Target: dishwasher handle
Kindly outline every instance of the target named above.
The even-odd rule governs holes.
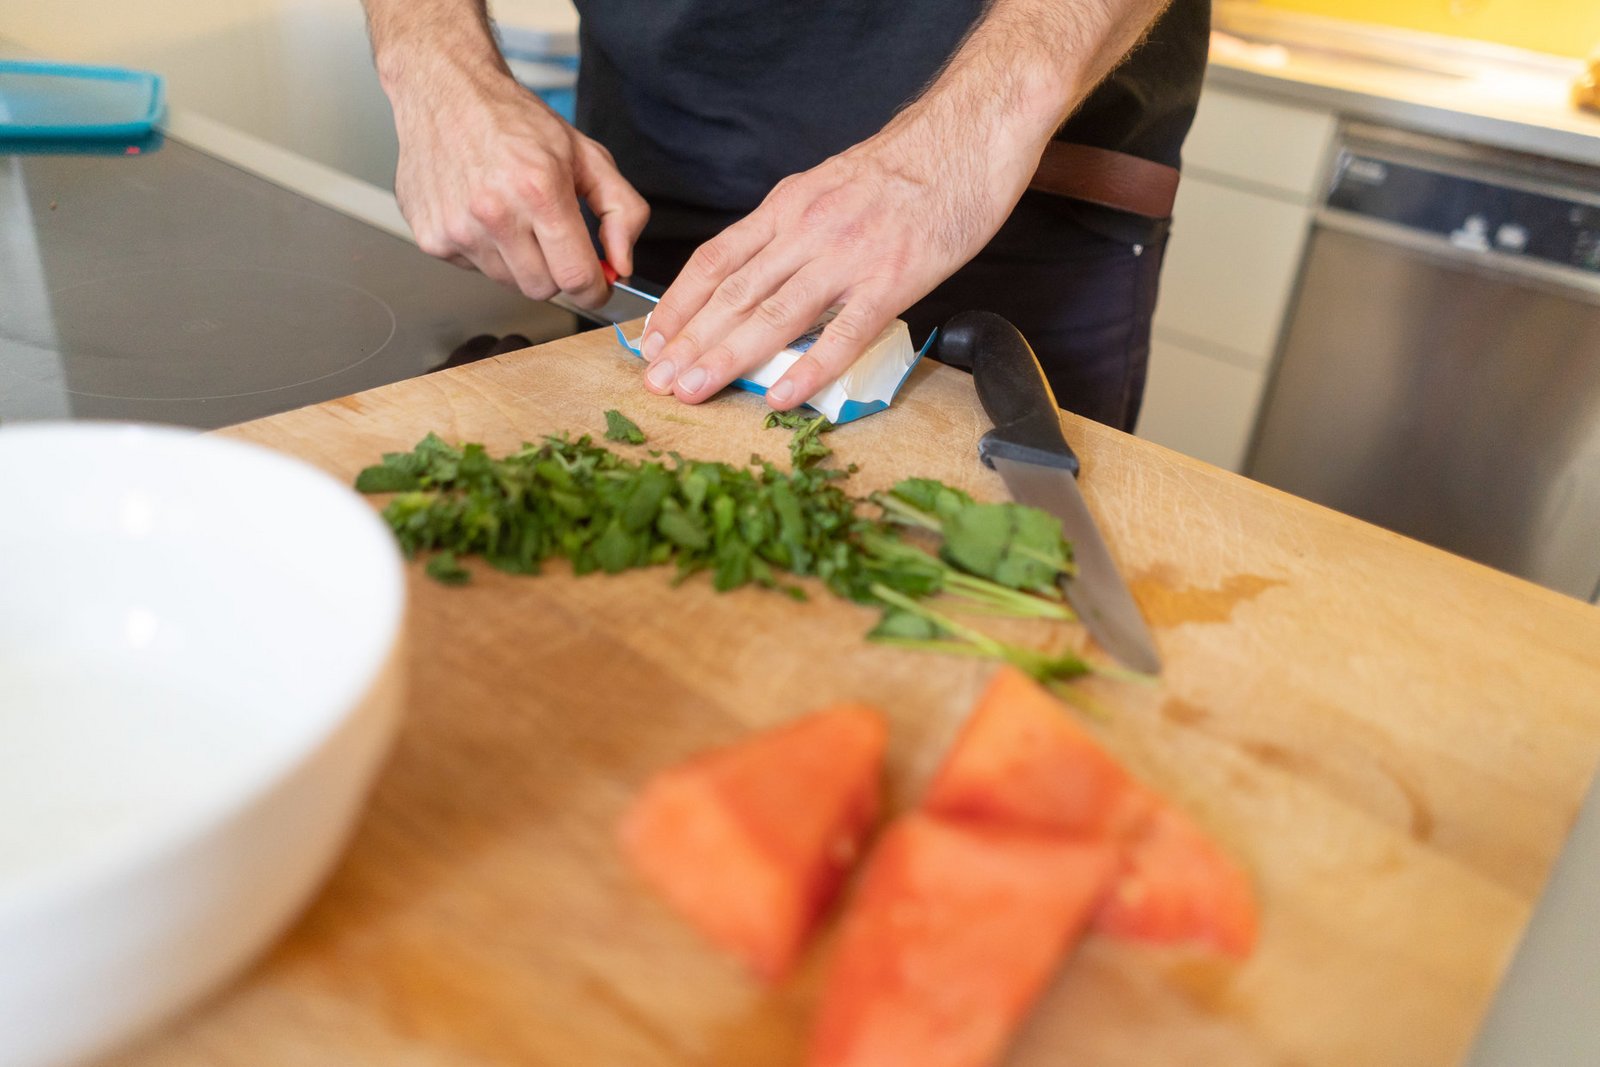
[[[1314,214],[1314,226],[1412,250],[1469,270],[1504,274],[1592,303],[1600,304],[1600,273],[1532,258],[1494,248],[1471,247],[1443,235],[1332,207],[1324,207]]]

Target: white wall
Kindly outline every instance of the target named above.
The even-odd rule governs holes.
[[[170,103],[197,112],[386,188],[392,184],[396,148],[390,113],[371,65],[360,0],[0,0],[0,35],[48,58],[127,65],[153,70],[166,76]]]

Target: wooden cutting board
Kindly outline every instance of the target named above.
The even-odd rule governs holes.
[[[1093,728],[1131,768],[1191,812],[1255,872],[1265,918],[1259,953],[1243,967],[1090,938],[1065,968],[1016,1044],[1008,1066],[1427,1067],[1460,1062],[1600,756],[1600,611],[1071,416],[1067,434],[1085,460],[1084,489],[1155,630],[1167,667],[1159,688],[1095,681],[1092,693],[1115,713]],[[798,1063],[820,960],[779,990],[761,990],[676,920],[619,863],[613,825],[643,778],[666,763],[837,699],[875,701],[892,716],[891,789],[896,807],[910,802],[991,672],[989,665],[867,645],[872,613],[821,594],[802,605],[757,589],[716,596],[702,581],[671,590],[666,572],[514,578],[483,570],[467,588],[444,588],[411,569],[411,684],[407,725],[348,853],[320,898],[271,954],[226,991],[119,1060],[118,1067],[531,1067],[783,1067]],[[663,449],[738,462],[755,452],[784,459],[788,434],[760,429],[762,402],[734,393],[692,409],[639,388],[639,366],[605,333],[595,333],[244,425],[227,433],[302,457],[346,481],[385,450],[407,449],[428,431],[505,451],[550,431],[603,431],[602,409],[620,407]],[[993,499],[1004,487],[974,456],[986,422],[965,375],[924,364],[892,411],[839,429],[828,438],[861,492],[909,475],[933,475]],[[1028,631],[1037,640],[1084,640],[1072,627]]]

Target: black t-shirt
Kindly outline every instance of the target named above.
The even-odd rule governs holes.
[[[649,238],[702,240],[755,207],[778,180],[812,167],[876,132],[930,82],[984,8],[983,0],[802,0],[755,2],[751,0],[576,0],[581,13],[578,126],[613,151],[621,171],[653,206]],[[1198,99],[1209,34],[1209,0],[1173,0],[1143,42],[1069,119],[1057,136],[1064,140],[1115,149],[1175,166]]]

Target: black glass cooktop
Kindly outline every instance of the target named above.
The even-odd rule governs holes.
[[[51,418],[131,419],[215,428],[433,371],[460,353],[482,354],[493,348],[482,335],[519,334],[535,343],[574,332],[573,315],[503,289],[483,277],[428,258],[412,245],[169,138],[130,152],[35,151],[0,155],[0,420]]]

